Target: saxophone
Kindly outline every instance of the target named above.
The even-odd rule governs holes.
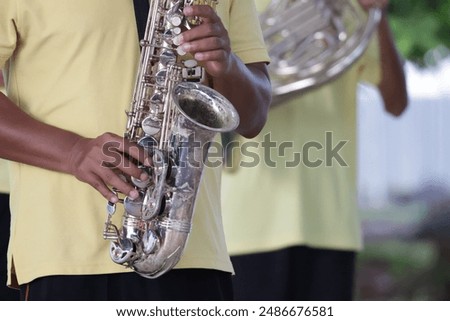
[[[177,35],[201,23],[201,18],[186,18],[183,14],[184,6],[205,4],[215,7],[217,0],[151,0],[144,38],[140,41],[141,54],[131,106],[127,114],[127,122],[125,138],[142,146],[152,161],[152,166],[138,165],[149,174],[149,180],[143,181],[133,178],[127,178],[139,193],[139,197],[133,200],[127,197],[119,201],[125,207],[120,230],[111,220],[116,210],[116,204],[107,203],[107,216],[103,233],[104,239],[111,241],[110,254],[113,262],[129,267],[142,276],[149,278],[155,278],[165,273],[174,267],[181,257],[191,230],[194,205],[203,170],[207,147],[217,133],[233,131],[239,124],[238,114],[230,102],[219,93],[200,83],[207,78],[204,68],[178,48]]]

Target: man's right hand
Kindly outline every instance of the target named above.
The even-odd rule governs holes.
[[[89,184],[102,194],[107,200],[113,203],[118,202],[118,196],[110,189],[113,187],[133,200],[139,196],[138,191],[130,184],[123,179],[123,175],[133,177],[142,180],[148,179],[148,175],[135,164],[138,162],[147,166],[149,165],[148,156],[146,156],[143,148],[117,135],[110,133],[105,133],[94,139],[81,138],[75,143],[69,156],[68,171],[79,180]],[[130,157],[137,161],[137,162],[130,161]]]

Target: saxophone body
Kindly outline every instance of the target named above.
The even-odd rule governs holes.
[[[116,210],[116,204],[107,203],[107,217],[103,234],[104,239],[111,241],[110,254],[113,262],[129,267],[144,277],[155,278],[167,272],[177,264],[181,257],[191,230],[195,202],[203,171],[204,162],[209,144],[217,133],[233,131],[239,123],[238,114],[230,102],[219,93],[201,83],[206,79],[205,70],[194,60],[181,51],[177,43],[177,36],[184,31],[202,23],[200,18],[187,19],[183,14],[184,7],[190,5],[205,4],[213,6],[217,5],[217,0],[151,0],[145,35],[141,42],[141,54],[131,106],[127,114],[127,122],[125,138],[142,146],[152,161],[152,166],[138,165],[149,174],[149,180],[143,181],[133,178],[126,178],[134,185],[140,196],[133,200],[126,197],[122,200],[124,212],[120,229],[112,221],[112,217]]]

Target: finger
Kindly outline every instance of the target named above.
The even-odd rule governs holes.
[[[108,143],[104,144],[104,150],[108,151],[110,158],[112,154],[114,157],[111,158],[115,161],[111,163],[116,167],[120,166],[124,158],[123,155],[125,154],[129,156],[137,162],[134,163],[147,164],[149,156],[143,147],[126,139],[121,137],[114,134],[109,134]]]
[[[230,42],[229,38],[228,33],[220,24],[216,24],[206,23],[208,24],[203,24],[195,28],[186,31],[177,37],[177,40],[180,45],[186,44],[190,44],[195,41],[200,41],[202,40],[215,38],[218,40],[213,40],[220,46],[230,46]]]
[[[203,22],[216,22],[220,21],[220,19],[213,8],[211,6],[207,5],[195,5],[191,6],[184,7],[183,14],[188,17],[193,17],[197,16],[202,18]]]
[[[147,166],[151,166],[152,162],[151,161],[151,155],[149,151],[143,147],[137,144],[134,144],[126,141],[125,144],[128,155],[133,159],[136,160],[135,164],[141,164]]]
[[[201,52],[197,52],[194,54],[194,58],[199,62],[206,62],[210,61],[221,62],[225,63],[226,62],[227,52],[224,50],[212,50],[210,51]]]
[[[118,196],[109,188],[108,187],[100,177],[94,174],[90,176],[90,180],[86,182],[99,192],[105,199],[114,204],[118,202],[119,200]]]
[[[102,181],[104,185],[111,186],[125,195],[126,195],[132,199],[136,199],[139,195],[138,193],[132,185],[124,181],[121,177],[112,170],[110,169],[106,169],[100,173],[99,172],[99,176]]]
[[[210,37],[205,39],[188,42],[181,45],[182,50],[187,53],[205,52],[207,51],[222,50],[226,52],[230,52],[232,50],[226,40],[216,37]]]
[[[203,21],[203,23],[187,31],[187,32],[191,31],[195,31],[197,33],[202,34],[200,35],[204,37],[213,36],[218,36],[224,33],[226,30],[223,25],[220,21]]]
[[[123,139],[121,144],[119,148],[120,148],[120,151],[128,155],[139,163],[143,163],[147,155],[143,147],[135,143],[133,143],[126,139]]]
[[[145,180],[148,179],[148,174],[143,169],[138,166],[131,160],[126,157],[124,157],[124,158],[120,165],[115,168],[119,171],[119,174],[123,173],[127,175],[141,180]]]

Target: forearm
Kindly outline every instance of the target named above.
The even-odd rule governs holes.
[[[393,115],[398,116],[405,110],[408,103],[407,89],[403,66],[403,62],[397,51],[386,16],[383,14],[379,27],[378,33],[380,50],[382,77],[378,87],[382,96],[386,110]]]
[[[214,88],[227,97],[237,110],[240,117],[240,124],[236,131],[240,134],[247,138],[251,138],[257,135],[263,127],[267,119],[267,115],[271,100],[271,87],[267,70],[265,63],[259,63],[244,65],[241,60],[234,55],[231,55],[231,62],[229,70],[230,71],[218,78],[213,79]]]
[[[131,159],[150,166],[143,149],[115,134],[105,133],[95,138],[86,138],[72,132],[43,123],[31,117],[19,108],[4,95],[0,93],[0,158],[5,158],[13,161],[75,176],[79,180],[89,184],[99,191],[103,196],[111,202],[117,202],[118,198],[110,188],[112,186],[133,199],[137,197],[138,193],[132,185],[122,179],[120,173],[144,180],[148,179],[148,175],[141,170]]]
[[[19,162],[55,171],[68,173],[68,157],[72,148],[81,137],[77,134],[60,129],[40,122],[30,116],[23,111],[12,102],[4,95],[0,93],[0,157]]]

